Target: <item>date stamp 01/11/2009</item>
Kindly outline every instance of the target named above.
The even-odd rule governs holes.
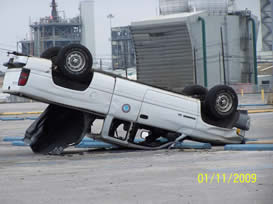
[[[257,175],[254,173],[250,174],[250,173],[243,174],[235,173],[228,174],[222,173],[223,174],[218,173],[214,173],[210,175],[209,175],[205,173],[199,173],[198,176],[198,183],[201,184],[211,184],[215,182],[218,184],[222,183],[224,184],[239,183],[243,184],[244,183],[256,183],[257,179]]]

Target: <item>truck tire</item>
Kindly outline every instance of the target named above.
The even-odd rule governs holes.
[[[188,86],[183,89],[182,94],[187,96],[191,96],[191,97],[200,99],[201,100],[205,100],[206,96],[208,92],[208,91],[205,87],[198,85],[191,85],[193,86]]]
[[[227,118],[231,116],[236,112],[238,104],[238,98],[236,93],[231,87],[224,85],[218,85],[209,90],[209,91],[206,97],[205,102],[206,112],[211,116],[217,119],[222,119]]]
[[[61,47],[52,47],[50,48],[49,48],[42,53],[40,57],[46,59],[50,59],[53,63],[54,65],[56,62],[56,60],[59,53],[61,49]]]
[[[92,76],[92,71],[93,59],[91,54],[87,48],[82,45],[78,44],[71,44],[67,46],[63,48],[62,48],[57,57],[56,63],[64,75],[69,78],[80,82],[88,82]]]

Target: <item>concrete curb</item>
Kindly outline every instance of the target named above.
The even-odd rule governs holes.
[[[29,120],[35,120],[39,117],[0,117],[0,121],[14,121]]]
[[[257,110],[248,110],[248,113],[252,114],[257,113],[266,113],[273,112],[273,109],[261,109]]]
[[[24,137],[4,137],[3,140],[5,142],[12,142],[19,141],[23,141]]]
[[[246,144],[273,144],[273,139],[269,140],[264,140],[250,141],[246,141]]]
[[[14,146],[18,146],[23,147],[28,146],[30,146],[26,144],[22,141],[15,141],[11,143],[13,147]]]
[[[224,150],[229,151],[229,150],[234,151],[273,151],[273,144],[244,144],[240,145],[225,145]]]
[[[92,141],[94,142],[82,142],[79,144],[74,147],[76,148],[118,148],[117,146],[110,144],[102,142],[96,141]]]
[[[36,114],[41,114],[42,112],[43,111],[39,111],[37,112],[6,112],[0,113],[0,115],[6,116],[13,115],[24,115],[31,114],[29,115]]]
[[[246,106],[244,107],[258,106],[272,106],[273,104],[240,104],[237,106],[241,107]]]
[[[175,146],[171,148],[174,149],[211,149],[212,145],[211,147],[211,144],[207,143],[199,143],[185,142],[181,142],[183,143],[178,143],[174,145]]]
[[[8,117],[2,118],[0,116],[0,121],[18,121],[25,120],[25,118],[12,117]]]

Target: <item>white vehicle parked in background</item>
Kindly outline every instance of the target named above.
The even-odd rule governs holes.
[[[49,49],[42,54],[41,58],[26,56],[21,56],[17,53],[5,64],[8,68],[4,79],[3,92],[29,98],[50,104],[43,114],[26,130],[25,141],[29,142],[33,151],[39,153],[60,152],[67,147],[79,143],[86,134],[96,139],[119,146],[140,149],[158,149],[168,147],[177,141],[188,139],[216,144],[240,143],[244,142],[244,134],[249,128],[250,123],[247,111],[237,111],[238,97],[232,88],[222,85],[216,86],[209,90],[197,85],[186,87],[182,93],[177,93],[148,85],[104,72],[92,70],[92,55],[86,48],[81,45],[72,44],[63,48],[54,47]],[[96,120],[103,120],[102,131],[98,134],[94,134],[91,127]],[[139,140],[142,131],[149,133],[145,140]]]

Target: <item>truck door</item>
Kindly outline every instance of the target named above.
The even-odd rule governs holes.
[[[180,95],[168,92],[151,90],[147,90],[141,108],[137,121],[138,123],[169,130],[176,131],[184,127],[190,129],[194,128],[196,124],[198,112],[198,100],[194,99]]]
[[[135,122],[137,119],[145,93],[147,89],[146,87],[141,84],[137,83],[127,80],[119,78],[116,78],[116,83],[115,88],[110,107],[109,114],[115,117],[129,121]]]

